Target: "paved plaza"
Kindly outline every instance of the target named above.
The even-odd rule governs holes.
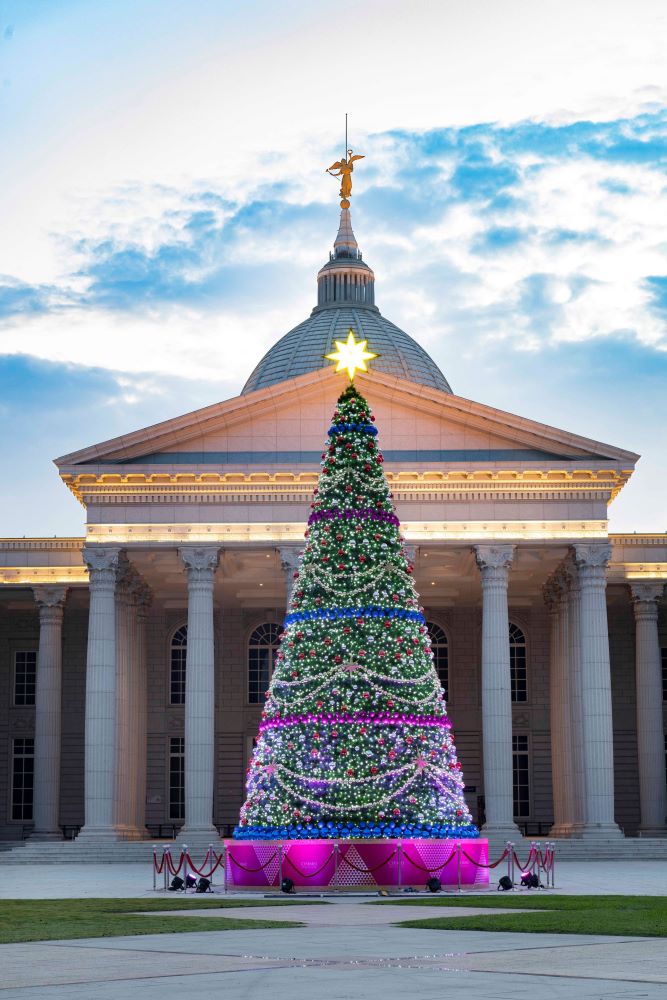
[[[8,945],[0,946],[0,998],[23,1000],[100,1000],[202,998],[224,994],[229,1000],[270,995],[272,1000],[311,1000],[316,994],[343,999],[404,997],[421,1000],[455,997],[495,1000],[505,997],[586,1000],[662,1000],[667,993],[667,942],[663,939],[569,935],[542,935],[409,929],[391,926],[396,921],[429,916],[457,916],[476,911],[472,895],[470,911],[366,905],[373,896],[333,899],[327,905],[290,907],[199,911],[198,915],[301,920],[305,927],[277,930],[230,931]],[[137,897],[139,913],[142,899],[155,899],[149,865],[52,866],[32,869],[15,866],[0,868],[0,897]],[[661,894],[666,890],[664,864],[638,861],[620,875],[617,863],[561,864],[558,892],[630,893]]]

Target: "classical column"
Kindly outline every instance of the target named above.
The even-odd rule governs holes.
[[[568,559],[567,568],[569,582],[568,593],[568,643],[569,675],[569,695],[571,750],[571,773],[570,788],[572,816],[571,821],[571,834],[576,836],[581,832],[584,814],[584,796],[582,706],[581,647],[581,590],[579,576],[576,565],[572,559]]]
[[[90,603],[86,679],[85,728],[85,822],[80,837],[102,837],[115,836],[114,813],[116,756],[116,610],[115,591],[119,552],[118,548],[86,546],[83,551],[83,557],[88,567]]]
[[[214,641],[213,596],[214,578],[219,556],[218,547],[193,547],[180,548],[180,555],[186,568],[188,583],[188,623],[186,665],[185,729],[185,823],[182,833],[203,832],[217,835],[212,822],[214,782]]]
[[[477,545],[475,549],[476,561],[481,573],[483,605],[482,640],[482,702],[484,781],[486,821],[483,832],[493,835],[512,838],[520,834],[513,820],[512,729],[508,602],[507,598],[508,572],[514,555],[514,545]]]
[[[32,588],[38,608],[40,628],[36,681],[35,714],[34,830],[31,836],[37,839],[60,839],[62,835],[59,824],[61,740],[62,637],[63,611],[67,588],[43,586]]]
[[[131,808],[134,763],[133,758],[131,714],[132,710],[132,640],[131,629],[134,606],[132,591],[134,581],[131,567],[127,559],[121,555],[116,586],[116,737],[115,741],[116,773],[114,805],[114,824],[117,835],[123,839],[136,839],[137,834],[133,827]]]
[[[574,682],[571,655],[573,625],[570,612],[570,576],[561,567],[548,582],[543,593],[550,613],[550,716],[553,802],[554,808],[554,824],[550,832],[552,836],[570,836],[574,831],[577,821],[574,755],[574,720],[572,707]]]
[[[293,545],[279,546],[278,551],[280,558],[282,568],[285,575],[287,601],[286,602],[288,610],[291,600],[292,592],[294,587],[295,575],[298,571],[300,559],[303,554],[304,549]]]
[[[636,633],[636,668],[637,734],[641,822],[640,836],[667,836],[666,817],[667,807],[665,783],[665,749],[663,729],[663,703],[661,656],[658,632],[658,603],[662,597],[664,584],[637,582],[630,585],[634,609]]]
[[[581,690],[583,786],[584,794],[582,836],[620,836],[620,831],[614,820],[614,783],[611,681],[606,600],[606,586],[605,569],[611,554],[610,544],[577,543],[574,547],[574,558],[579,574],[581,597],[580,624],[581,648]]]
[[[147,667],[147,650],[146,629],[149,609],[152,597],[151,590],[146,586],[140,585],[135,592],[136,606],[133,651],[133,666],[135,697],[134,730],[135,773],[133,807],[134,822],[142,837],[147,835],[145,827],[147,772],[147,718],[148,712],[147,689],[148,680]]]

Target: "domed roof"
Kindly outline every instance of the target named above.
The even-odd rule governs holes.
[[[381,315],[374,303],[374,273],[362,259],[353,233],[348,209],[342,209],[340,226],[333,253],[318,275],[318,304],[313,310],[310,317],[288,332],[272,347],[255,368],[242,390],[242,394],[253,392],[322,368],[326,365],[325,355],[335,350],[334,340],[345,340],[351,328],[358,339],[367,340],[369,348],[380,356],[371,362],[372,370],[395,376],[448,393],[452,391],[445,377],[424,349],[406,333]]]

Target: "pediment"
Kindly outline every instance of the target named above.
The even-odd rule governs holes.
[[[184,471],[229,468],[311,467],[317,465],[335,402],[343,386],[342,379],[327,368],[269,388],[233,398],[55,459],[61,473],[112,469],[116,471]],[[388,463],[416,467],[478,468],[534,465],[540,467],[584,462],[593,467],[632,469],[639,455],[457,396],[388,376],[375,373],[357,378],[359,386],[371,403],[377,416],[381,447]]]

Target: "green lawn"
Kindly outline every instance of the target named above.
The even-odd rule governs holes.
[[[463,907],[530,909],[530,913],[505,914],[416,919],[401,922],[399,926],[438,930],[443,929],[546,933],[648,936],[667,937],[667,896],[654,897],[634,896],[540,895],[526,892],[519,895],[500,893],[494,896],[436,897],[387,901],[379,905]]]
[[[38,941],[202,931],[295,927],[303,925],[295,921],[242,919],[219,917],[186,917],[182,918],[138,915],[154,911],[266,906],[289,907],[293,901],[212,899],[191,898],[181,899],[79,899],[33,900],[21,899],[0,901],[0,943]]]

